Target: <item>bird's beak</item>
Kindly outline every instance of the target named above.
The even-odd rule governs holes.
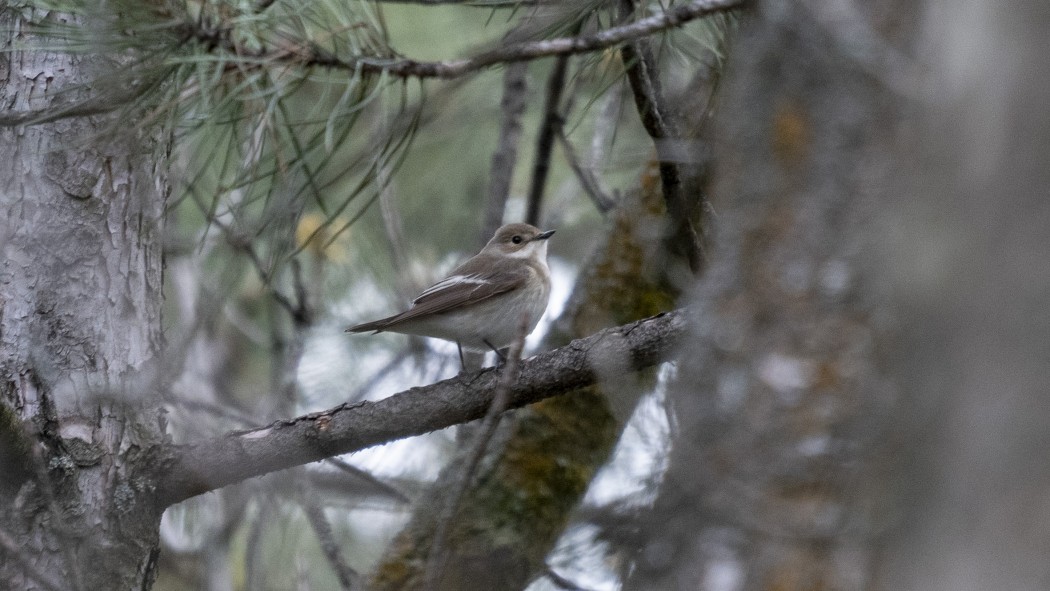
[[[535,236],[532,240],[545,240],[551,237],[555,232],[555,230],[549,230],[540,233]]]

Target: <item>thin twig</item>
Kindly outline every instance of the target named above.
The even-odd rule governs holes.
[[[551,155],[557,131],[561,129],[565,114],[560,112],[560,105],[565,85],[565,79],[570,55],[560,55],[557,59],[548,80],[543,119],[537,139],[537,144],[533,167],[533,174],[527,199],[526,222],[536,226],[540,224],[540,208],[549,171]],[[582,27],[582,19],[573,26],[573,35],[578,34]]]
[[[307,42],[296,45],[250,51],[234,40],[230,29],[206,29],[198,22],[181,23],[175,32],[183,41],[195,40],[211,51],[218,49],[248,61],[250,67],[259,67],[268,63],[322,67],[366,74],[386,74],[401,78],[430,78],[453,79],[500,64],[526,61],[557,55],[567,55],[599,51],[654,34],[715,13],[740,9],[752,0],[695,0],[628,24],[609,28],[590,35],[517,43],[479,54],[466,59],[430,62],[365,55],[340,57],[315,44]],[[129,92],[116,96],[104,93],[73,104],[23,111],[0,112],[0,126],[33,125],[73,117],[107,113],[122,107],[148,89],[167,80],[175,68],[163,68],[153,77],[142,73],[152,84],[133,86]],[[149,72],[145,67],[136,71]]]
[[[278,290],[274,284],[272,275],[246,238],[239,235],[228,225],[215,217],[210,221],[223,232],[229,244],[234,248],[246,254],[264,285],[268,288],[271,296],[292,318],[296,323],[309,324],[309,312],[302,301],[297,304]]]
[[[326,459],[326,462],[358,480],[363,481],[374,487],[386,495],[392,497],[399,502],[406,503],[410,502],[410,499],[391,485],[386,483],[367,471],[352,465],[335,457]]]
[[[564,130],[559,128],[556,133],[570,167],[576,175],[581,186],[594,203],[599,212],[604,215],[616,205],[616,200],[606,194],[590,169],[584,168],[577,156],[574,147],[565,135]]]
[[[698,273],[702,265],[698,234],[692,223],[692,209],[687,205],[683,187],[680,157],[674,153],[674,141],[682,137],[674,111],[664,98],[661,87],[657,65],[648,39],[641,38],[621,46],[621,53],[640,118],[647,132],[653,140],[657,155],[664,199],[671,228],[666,242],[670,251],[685,256],[693,273]],[[628,20],[634,12],[635,0],[620,0],[621,19]]]
[[[518,146],[521,134],[521,118],[526,108],[527,72],[528,65],[525,61],[509,65],[504,75],[499,138],[496,150],[493,154],[486,210],[480,238],[482,244],[488,241],[502,223],[518,156]]]
[[[364,383],[355,390],[346,400],[351,403],[364,399],[377,384],[384,379],[404,362],[411,357],[413,351],[409,348],[404,348],[381,368],[377,371]]]
[[[210,402],[186,400],[180,397],[175,396],[169,391],[164,391],[164,401],[173,406],[180,407],[190,412],[194,412],[207,413],[212,416],[216,416],[235,421],[246,427],[257,424],[258,418],[249,415],[242,412],[241,409]]]
[[[516,338],[509,349],[506,362],[502,368],[502,375],[495,394],[474,440],[461,475],[450,498],[439,515],[426,567],[424,581],[424,589],[429,590],[437,589],[441,580],[446,559],[446,543],[463,498],[474,478],[477,468],[498,425],[500,417],[509,405],[511,387],[517,379],[521,356],[528,330],[528,315],[523,313]]]
[[[308,491],[304,488],[300,503],[318,539],[323,553],[335,572],[341,587],[345,591],[350,591],[361,588],[361,576],[347,564],[340,551],[331,529],[330,525],[317,499]]]
[[[274,504],[268,496],[263,496],[259,504],[259,508],[254,520],[251,524],[245,542],[245,589],[262,589],[261,581],[262,571],[260,557],[262,550],[262,536],[267,525],[269,525],[275,508]]]

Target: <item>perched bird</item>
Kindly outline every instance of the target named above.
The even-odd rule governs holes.
[[[483,351],[491,349],[499,353],[499,349],[509,346],[517,337],[522,323],[526,323],[526,334],[532,332],[547,307],[550,291],[550,274],[547,262],[547,239],[554,234],[554,230],[542,231],[529,224],[515,223],[502,226],[480,252],[453,270],[449,276],[426,289],[414,299],[409,309],[393,316],[347,328],[346,332],[393,332],[432,337],[455,342],[462,348]]]

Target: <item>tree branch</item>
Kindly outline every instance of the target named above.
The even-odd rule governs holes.
[[[452,79],[498,64],[530,60],[549,56],[577,54],[601,50],[653,34],[711,14],[739,8],[745,5],[749,0],[694,0],[649,17],[580,37],[567,37],[513,44],[482,53],[466,59],[431,62],[373,56],[358,56],[342,57],[316,45],[302,45],[279,49],[246,50],[233,41],[225,29],[205,30],[193,23],[184,25],[183,36],[258,62],[294,63],[303,66],[315,66],[346,70],[368,74],[386,74],[403,78],[410,77]]]
[[[277,422],[252,430],[232,432],[214,439],[193,444],[164,447],[153,466],[158,502],[162,507],[253,477],[470,421],[483,417],[490,406],[502,373],[490,367],[479,372],[459,376],[426,386],[413,388],[376,402],[358,402]],[[687,312],[678,310],[602,331],[522,362],[518,382],[511,388],[508,408],[516,408],[598,382],[595,361],[602,369],[601,380],[611,379],[607,368],[618,367],[626,374],[667,360],[685,329]]]
[[[667,244],[670,250],[685,257],[693,273],[698,273],[702,265],[702,255],[698,234],[691,221],[691,208],[687,206],[683,190],[682,173],[678,155],[672,147],[682,135],[673,110],[664,98],[655,56],[647,39],[640,39],[622,46],[621,52],[627,75],[641,122],[654,143],[659,163],[659,169],[670,228]],[[633,15],[635,0],[621,0],[621,10],[624,19]]]
[[[587,169],[580,161],[572,144],[565,135],[563,128],[559,127],[556,131],[556,137],[561,145],[568,164],[575,174],[583,190],[591,199],[598,211],[604,216],[616,206],[617,200],[606,194],[600,183],[591,170]]]
[[[491,238],[502,223],[518,157],[518,146],[521,134],[521,119],[527,107],[527,63],[519,62],[507,68],[504,73],[503,92],[500,109],[501,117],[498,146],[493,154],[485,215],[479,244],[484,245]]]
[[[429,78],[452,79],[499,64],[525,61],[557,55],[568,55],[602,50],[684,24],[702,17],[743,7],[750,0],[693,0],[660,13],[625,25],[613,27],[582,37],[567,37],[513,44],[463,59],[432,62],[364,55],[341,57],[313,43],[307,43],[274,49],[247,50],[233,40],[228,28],[206,29],[197,22],[180,23],[175,31],[182,41],[194,40],[250,61],[250,67],[259,67],[267,63],[283,63],[307,67],[314,66],[371,74],[385,73],[400,78]],[[63,105],[34,110],[0,112],[0,127],[38,124],[65,118],[105,113],[121,107],[167,79],[174,70],[168,66],[152,71],[147,68],[136,69],[144,78],[144,83],[90,97],[71,105]],[[258,6],[261,11],[269,4],[265,1]]]
[[[301,493],[301,506],[317,538],[323,553],[336,575],[342,590],[347,591],[354,591],[362,588],[360,575],[347,564],[340,551],[340,547],[333,534],[331,526],[317,498],[311,491],[304,487]]]
[[[532,179],[528,195],[525,221],[535,226],[540,226],[540,210],[550,166],[550,161],[556,134],[561,129],[565,115],[560,111],[569,59],[569,54],[563,54],[557,58],[548,80],[543,119],[537,135],[536,153],[534,158]],[[581,19],[572,26],[573,35],[579,34],[585,20]]]

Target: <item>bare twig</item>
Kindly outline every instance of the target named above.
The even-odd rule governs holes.
[[[182,40],[197,40],[210,50],[219,49],[249,61],[248,68],[258,68],[267,63],[279,63],[307,67],[314,66],[370,74],[386,74],[402,78],[430,78],[453,79],[500,64],[517,62],[558,55],[568,55],[598,51],[669,29],[710,14],[737,9],[747,4],[751,0],[694,0],[671,8],[659,14],[582,37],[569,37],[513,44],[463,59],[431,62],[375,56],[359,56],[341,57],[315,44],[306,42],[288,47],[259,49],[251,51],[235,41],[229,29],[206,29],[198,22],[181,23],[176,32]],[[73,104],[63,104],[35,110],[0,112],[0,126],[34,125],[66,118],[108,113],[130,104],[134,99],[167,80],[176,69],[169,67],[143,67],[134,68],[141,76],[143,83],[95,95]]]
[[[173,406],[183,408],[190,412],[205,413],[211,416],[220,417],[234,421],[246,427],[256,424],[258,419],[245,413],[241,409],[220,404],[203,401],[189,400],[184,399],[175,395],[171,391],[165,392],[162,391],[164,395],[164,401]]]
[[[426,566],[424,580],[424,590],[439,589],[447,553],[445,547],[449,533],[457,515],[464,495],[472,482],[478,466],[498,425],[500,416],[506,411],[510,400],[510,389],[517,379],[518,370],[525,339],[528,333],[529,319],[527,314],[523,314],[516,337],[509,350],[506,361],[502,368],[501,378],[491,403],[473,442],[464,466],[452,494],[448,499],[439,516]]]
[[[687,205],[683,189],[680,155],[674,153],[674,147],[682,136],[673,110],[664,98],[654,55],[647,39],[639,39],[623,46],[621,52],[639,115],[647,132],[654,141],[665,202],[671,230],[666,241],[670,251],[684,256],[693,272],[698,273],[702,265],[702,253],[697,232],[692,223],[692,208]],[[620,0],[621,18],[626,20],[633,14],[635,0]]]
[[[594,203],[596,207],[603,215],[612,209],[616,204],[616,200],[606,194],[592,172],[581,164],[576,154],[575,149],[564,133],[564,129],[559,128],[556,136],[560,143],[569,165],[577,177],[581,186]]]
[[[518,43],[502,47],[464,59],[430,62],[374,56],[359,56],[341,57],[315,44],[309,43],[250,51],[235,41],[229,29],[206,29],[197,22],[181,23],[176,32],[182,40],[197,40],[209,50],[219,49],[245,60],[248,69],[258,68],[267,63],[322,67],[366,74],[386,74],[402,78],[430,78],[453,79],[500,64],[525,61],[557,55],[568,55],[598,51],[669,29],[711,14],[741,8],[751,0],[693,0],[652,16],[581,37],[569,37]],[[137,97],[167,80],[176,69],[168,67],[139,67],[144,84],[134,85],[118,93],[101,93],[70,105],[57,105],[41,109],[0,113],[0,126],[34,125],[66,118],[106,113],[128,105]]]
[[[509,66],[505,71],[501,104],[501,118],[498,144],[492,159],[487,205],[480,238],[482,244],[488,241],[502,223],[518,155],[518,145],[521,134],[521,118],[526,108],[527,62],[518,62]]]
[[[263,284],[267,287],[273,300],[287,312],[297,324],[310,324],[310,313],[304,300],[296,303],[278,290],[272,274],[252,247],[250,241],[240,235],[232,228],[217,218],[213,218],[211,222],[223,232],[229,244],[234,248],[244,253],[248,258]]]
[[[149,464],[156,482],[157,501],[162,507],[260,475],[477,419],[486,414],[502,374],[490,368],[396,394],[376,402],[345,403],[328,410],[279,421],[254,430],[232,432],[223,436],[186,445],[171,445],[155,450],[161,456]],[[687,311],[679,310],[605,330],[521,362],[520,377],[510,390],[509,408],[516,408],[594,383],[599,378],[591,362],[595,355],[613,358],[625,374],[668,359],[685,328]]]
[[[337,458],[328,458],[326,462],[358,480],[366,482],[370,486],[388,496],[393,498],[402,503],[409,503],[409,498],[392,486],[386,483],[367,471],[352,465]]]
[[[345,591],[350,591],[361,588],[361,576],[347,564],[340,551],[331,529],[330,525],[317,499],[308,491],[304,489],[300,503],[318,539],[323,553],[335,572],[341,587]]]
[[[564,116],[560,111],[561,98],[564,90],[569,55],[559,55],[548,80],[543,120],[537,138],[537,144],[533,167],[533,173],[527,200],[526,222],[538,226],[540,222],[540,208],[549,171],[551,154],[556,133],[562,126]],[[574,32],[579,31],[582,24],[582,20],[574,28]]]
[[[364,399],[373,388],[411,357],[412,353],[412,348],[405,348],[398,353],[382,367],[370,377],[349,396],[346,400],[350,402],[355,402]]]
[[[262,551],[262,536],[266,527],[270,523],[271,517],[274,512],[274,504],[270,498],[264,496],[259,503],[259,508],[254,520],[251,524],[245,542],[245,589],[259,589],[263,588],[260,580],[262,571],[260,558]]]

